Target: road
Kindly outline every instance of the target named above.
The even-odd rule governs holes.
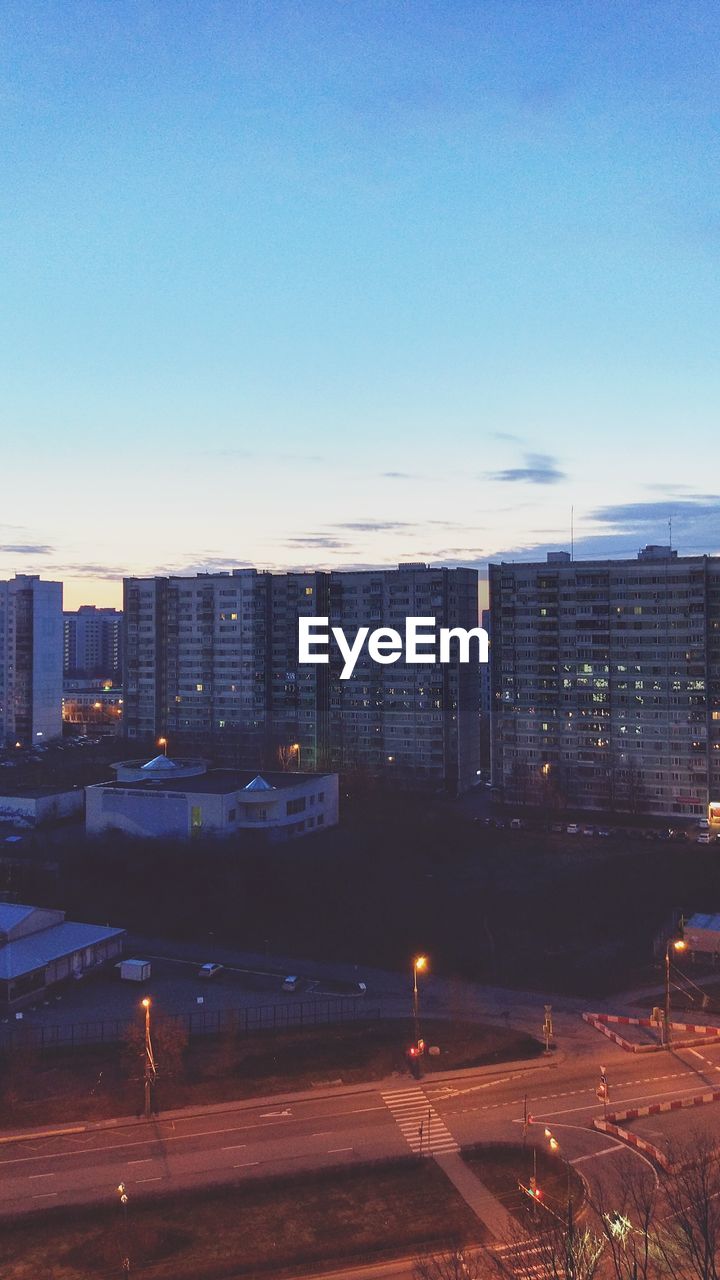
[[[588,1179],[621,1184],[624,1166],[641,1158],[588,1126],[602,1110],[595,1095],[601,1061],[608,1069],[612,1107],[635,1106],[695,1094],[720,1082],[720,1047],[632,1057],[598,1036],[595,1043],[561,1061],[546,1059],[508,1069],[486,1068],[416,1082],[408,1077],[362,1086],[327,1088],[313,1092],[225,1105],[145,1120],[116,1121],[102,1126],[77,1126],[19,1137],[5,1134],[0,1140],[0,1214],[105,1200],[122,1180],[132,1195],[150,1195],[178,1188],[312,1170],[407,1154],[411,1150],[434,1153],[481,1141],[520,1141],[524,1101],[537,1126],[551,1125],[565,1155]],[[717,1127],[720,1108],[707,1108],[708,1124]]]

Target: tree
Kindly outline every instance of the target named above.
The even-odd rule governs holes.
[[[683,1151],[674,1151],[671,1171],[663,1179],[662,1192],[664,1203],[663,1221],[654,1230],[654,1243],[662,1263],[662,1275],[671,1280],[717,1280],[720,1276],[720,1164],[717,1150],[709,1140],[700,1135]]]
[[[448,1251],[416,1259],[413,1269],[413,1280],[481,1280],[488,1272],[483,1269],[480,1255],[474,1251],[470,1253],[460,1247],[453,1247]]]
[[[508,1244],[503,1252],[494,1258],[496,1272],[505,1280],[592,1280],[598,1275],[606,1241],[588,1230],[575,1228],[571,1218],[567,1221],[546,1210],[535,1235],[530,1238],[519,1232]]]

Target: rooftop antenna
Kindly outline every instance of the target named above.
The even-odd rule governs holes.
[[[574,506],[571,506],[571,526],[570,530],[571,534],[571,561],[574,561]]]
[[[672,516],[670,516],[668,521],[669,533],[669,550],[672,551]]]

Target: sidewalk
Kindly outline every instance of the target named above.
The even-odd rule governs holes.
[[[477,1217],[499,1242],[505,1243],[518,1234],[518,1223],[468,1166],[459,1153],[433,1156],[436,1162]]]
[[[168,1110],[153,1114],[153,1120],[170,1122],[264,1107],[357,1095],[398,1088],[398,1075],[381,1079],[353,1084],[326,1085],[319,1089],[307,1089],[238,1099]],[[505,1078],[509,1075],[522,1075],[532,1071],[551,1071],[564,1061],[564,1054],[560,1051],[547,1058],[524,1059],[474,1068],[434,1072],[416,1082],[419,1088],[426,1089],[430,1084],[489,1077]],[[0,1131],[0,1144],[66,1134],[93,1132],[148,1123],[143,1116],[134,1115],[87,1122],[80,1120],[50,1127]],[[412,1077],[408,1074],[400,1079],[411,1081]]]

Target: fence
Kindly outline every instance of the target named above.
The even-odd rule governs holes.
[[[334,999],[291,1002],[278,1004],[214,1010],[197,1009],[185,1014],[163,1015],[163,1019],[184,1029],[190,1038],[204,1035],[249,1034],[260,1031],[278,1031],[292,1028],[377,1020],[383,1016],[383,1009],[376,1003],[371,1009],[361,996]],[[25,1046],[42,1049],[67,1048],[122,1042],[131,1026],[138,1025],[137,1020],[108,1020],[48,1025],[23,1022],[0,1027],[0,1051]]]

